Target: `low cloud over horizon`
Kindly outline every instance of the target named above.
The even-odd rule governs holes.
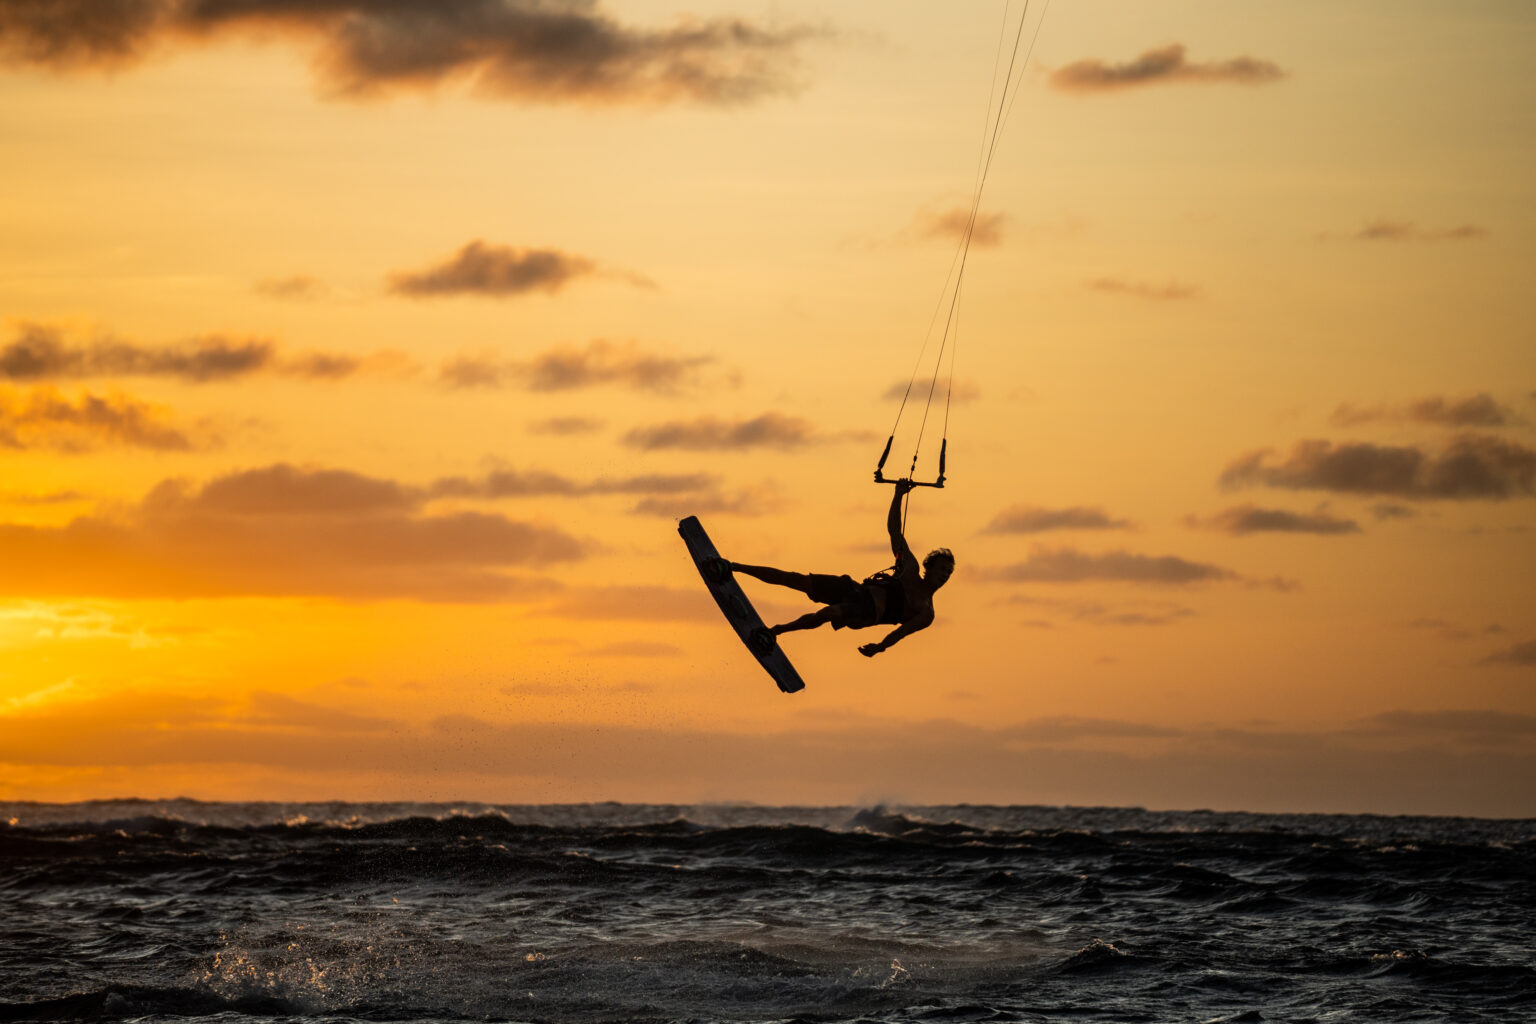
[[[898,792],[909,803],[975,802],[1230,808],[1251,811],[1363,812],[1507,816],[1529,814],[1536,759],[1529,752],[1536,716],[1475,707],[1416,711],[1387,708],[1316,734],[1260,725],[1195,727],[1099,716],[1049,715],[989,728],[933,717],[910,721],[855,714],[832,722],[807,716],[793,728],[767,732],[698,726],[680,730],[625,724],[501,721],[456,712],[419,719],[381,714],[319,692],[284,692],[268,687],[240,695],[117,689],[19,708],[0,718],[4,767],[127,769],[141,776],[169,769],[211,784],[252,767],[262,769],[266,798],[285,799],[296,780],[321,778],[327,794],[351,795],[347,786],[429,772],[434,780],[475,780],[504,794],[515,781],[565,800],[692,801],[726,793],[730,799],[839,805],[858,792]],[[635,641],[610,653],[666,657],[665,645]],[[621,599],[634,604],[650,594],[628,593]],[[1428,736],[1442,744],[1431,752],[1422,746]]]
[[[1051,74],[1049,84],[1060,90],[1078,92],[1098,92],[1174,82],[1255,84],[1269,83],[1286,77],[1286,72],[1273,62],[1246,56],[1220,61],[1197,63],[1186,60],[1186,48],[1181,44],[1171,44],[1164,47],[1147,50],[1131,61],[1116,64],[1097,59],[1084,59],[1065,65]]]
[[[1089,281],[1087,286],[1093,290],[1109,294],[1156,301],[1176,301],[1194,299],[1200,297],[1202,293],[1198,287],[1171,281],[1165,284],[1156,284],[1113,277],[1103,277]]]
[[[623,25],[591,0],[335,0],[306,4],[283,0],[28,0],[0,4],[0,62],[57,71],[120,70],[172,50],[224,39],[293,42],[314,54],[312,65],[327,97],[367,97],[395,91],[431,92],[445,85],[465,85],[479,95],[540,103],[631,104],[739,104],[794,91],[800,53],[806,43],[828,33],[805,25],[759,24],[740,18],[678,18],[670,28]]]

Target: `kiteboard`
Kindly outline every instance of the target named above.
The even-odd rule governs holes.
[[[742,590],[697,518],[691,515],[679,523],[678,530],[711,594],[738,636],[783,692],[792,693],[803,689],[804,683]]]

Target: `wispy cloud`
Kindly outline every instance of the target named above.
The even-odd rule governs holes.
[[[933,384],[932,400],[937,403],[952,402],[958,404],[964,404],[978,400],[982,395],[982,389],[975,381],[963,380],[944,381]],[[899,401],[906,397],[928,401],[930,381],[906,379],[893,382],[881,396],[884,401]]]
[[[1320,241],[1403,242],[1430,242],[1463,241],[1481,238],[1489,233],[1479,225],[1467,224],[1446,228],[1425,228],[1412,221],[1405,220],[1377,219],[1368,222],[1355,232],[1349,233],[1323,232],[1316,237]]]
[[[1209,517],[1186,517],[1186,523],[1194,527],[1219,531],[1238,536],[1264,532],[1299,533],[1322,535],[1336,535],[1360,532],[1360,526],[1353,520],[1334,516],[1321,509],[1311,513],[1299,513],[1278,509],[1260,508],[1250,503],[1227,508]]]
[[[126,598],[175,598],[245,596],[329,596],[355,600],[396,598],[462,602],[496,601],[544,594],[552,586],[544,580],[509,575],[506,569],[534,569],[585,558],[591,547],[560,529],[482,513],[426,514],[421,509],[426,494],[408,485],[342,470],[303,469],[282,464],[224,475],[199,486],[179,480],[164,480],[139,503],[110,517],[86,515],[60,527],[0,525],[1,593],[18,596],[92,596]]]
[[[186,451],[197,447],[192,436],[169,422],[171,416],[165,408],[125,395],[102,396],[83,391],[72,399],[53,387],[36,387],[28,390],[0,387],[0,449],[42,449],[74,454],[109,447],[125,447],[167,451]]]
[[[717,364],[714,356],[685,356],[649,351],[634,342],[615,343],[596,338],[583,346],[565,345],[553,347],[526,360],[505,360],[492,355],[458,357],[445,363],[439,377],[444,384],[456,388],[516,386],[534,391],[564,391],[600,385],[614,385],[661,394],[678,394],[704,383],[704,371]]]
[[[279,0],[26,0],[0,4],[0,60],[61,70],[124,67],[167,49],[231,37],[298,42],[315,53],[315,69],[329,95],[366,96],[401,90],[428,91],[447,84],[466,84],[480,94],[540,103],[573,102],[596,104],[744,103],[792,90],[802,45],[825,32],[802,25],[761,25],[739,18],[681,18],[671,28],[625,26],[590,0],[331,0],[309,3]]]
[[[1098,626],[1121,627],[1140,627],[1169,625],[1197,615],[1195,610],[1175,603],[1163,601],[1143,601],[1109,605],[1092,601],[1077,601],[1015,594],[1006,599],[1005,604],[1039,607],[1074,621]]]
[[[327,289],[322,281],[307,275],[291,275],[286,277],[263,279],[254,286],[257,293],[272,299],[291,301],[307,301],[316,299],[326,295]]]
[[[969,206],[956,206],[940,210],[927,209],[919,212],[914,218],[912,230],[918,239],[927,240],[939,239],[957,242],[963,239],[969,225],[971,232],[971,244],[980,247],[992,247],[1000,244],[1004,237],[1004,230],[1008,220],[1006,214],[977,211],[973,227],[971,223],[971,210]]]
[[[1101,508],[1080,506],[1053,509],[1026,505],[1015,505],[998,513],[983,529],[983,533],[1019,533],[1028,534],[1059,530],[1106,530],[1131,529],[1135,526],[1131,521],[1112,517]]]
[[[1098,92],[1172,82],[1258,84],[1274,82],[1287,74],[1274,62],[1246,56],[1219,61],[1196,63],[1186,60],[1186,48],[1179,43],[1145,51],[1132,61],[1116,64],[1097,59],[1080,60],[1059,68],[1050,77],[1051,84],[1058,89],[1079,92]]]
[[[631,446],[647,450],[674,448],[689,450],[738,450],[759,447],[794,449],[826,439],[810,420],[774,412],[768,412],[748,419],[727,420],[712,416],[703,416],[690,420],[682,420],[635,428],[626,433],[623,440]]]
[[[1514,413],[1486,392],[1469,397],[1454,399],[1441,396],[1430,396],[1398,405],[1358,406],[1343,402],[1330,417],[1330,423],[1344,427],[1382,421],[1402,421],[1452,427],[1504,427],[1519,421]]]
[[[558,416],[528,422],[526,426],[529,432],[536,435],[569,436],[593,433],[602,429],[605,425],[605,421],[596,418],[581,416]]]
[[[1388,495],[1411,499],[1493,500],[1532,495],[1536,477],[1536,450],[1492,435],[1462,434],[1449,441],[1439,454],[1430,454],[1416,447],[1383,446],[1367,443],[1335,444],[1326,440],[1305,440],[1297,443],[1283,461],[1272,461],[1270,449],[1251,452],[1233,461],[1221,472],[1220,484],[1230,487],[1261,485],[1298,490],[1315,490],[1368,495]]]
[[[1103,277],[1089,281],[1087,285],[1090,289],[1108,294],[1155,301],[1176,301],[1193,299],[1199,297],[1201,292],[1198,287],[1170,281],[1164,285],[1113,277]]]
[[[1240,579],[1236,572],[1214,565],[1195,562],[1171,555],[1155,556],[1119,550],[1102,553],[1088,553],[1069,547],[1036,547],[1025,561],[1002,567],[975,569],[976,578],[996,582],[1045,583],[1073,583],[1095,581],[1176,586]]]

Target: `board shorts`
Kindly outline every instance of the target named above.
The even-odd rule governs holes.
[[[843,623],[834,625],[834,629],[849,628],[859,629],[874,625],[878,621],[874,597],[864,585],[847,575],[808,574],[811,581],[807,593],[812,600],[825,605],[840,607],[843,613]]]

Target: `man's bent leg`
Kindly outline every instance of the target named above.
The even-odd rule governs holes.
[[[812,629],[824,624],[838,625],[843,620],[843,609],[839,606],[834,605],[824,607],[814,612],[808,613],[788,623],[771,627],[771,632],[777,635],[787,632]]]

